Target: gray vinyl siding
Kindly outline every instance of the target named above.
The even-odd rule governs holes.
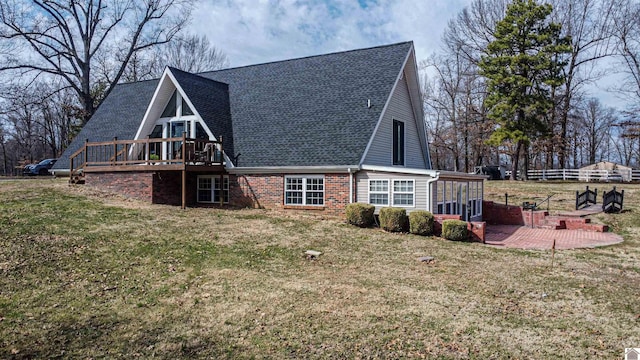
[[[428,210],[427,205],[428,192],[427,185],[427,181],[431,179],[431,177],[424,175],[392,173],[383,172],[365,171],[364,170],[356,173],[356,202],[367,203],[369,202],[369,179],[382,180],[389,180],[389,190],[390,195],[389,200],[389,205],[385,206],[376,206],[376,215],[382,207],[392,206],[391,189],[393,185],[393,180],[414,180],[414,207],[404,207],[408,213],[414,210]]]
[[[404,167],[413,168],[428,169],[423,148],[420,144],[420,139],[406,81],[404,76],[398,83],[393,93],[390,101],[384,114],[365,158],[364,163],[368,165],[393,166],[393,138],[393,120],[404,121],[405,135],[405,163]]]

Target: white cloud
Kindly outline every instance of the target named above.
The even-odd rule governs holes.
[[[236,0],[223,1],[203,1],[197,7],[190,30],[200,34],[206,34],[211,42],[229,56],[232,66],[238,66],[379,45],[410,40],[415,42],[418,61],[436,50],[440,42],[440,38],[448,20],[454,17],[471,0],[436,1],[390,0],[361,0],[357,1],[329,0],[320,1],[308,0]]]

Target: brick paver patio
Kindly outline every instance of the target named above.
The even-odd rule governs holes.
[[[491,246],[512,248],[531,249],[551,249],[554,239],[556,242],[556,249],[593,248],[593,247],[604,246],[620,243],[623,241],[622,237],[610,232],[595,232],[579,230],[557,230],[533,228],[521,226],[509,225],[488,225],[486,229],[485,243]]]

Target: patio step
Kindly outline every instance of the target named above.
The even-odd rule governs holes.
[[[592,224],[590,218],[571,217],[559,216],[547,216],[540,221],[537,227],[542,229],[565,230],[563,229],[572,230],[578,230],[598,232],[608,232],[608,226],[599,224]]]
[[[560,230],[565,229],[567,228],[564,220],[565,219],[554,216],[546,216],[545,218],[540,221],[537,227],[539,228],[546,229]]]

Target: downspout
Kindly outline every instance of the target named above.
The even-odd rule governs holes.
[[[429,205],[427,210],[433,214],[434,214],[433,207],[433,197],[431,193],[431,184],[439,180],[440,172],[436,172],[436,176],[433,178],[427,181],[426,186],[427,184],[427,190],[429,198]]]
[[[348,170],[349,174],[349,203],[353,203],[353,173],[351,168],[349,166]]]

